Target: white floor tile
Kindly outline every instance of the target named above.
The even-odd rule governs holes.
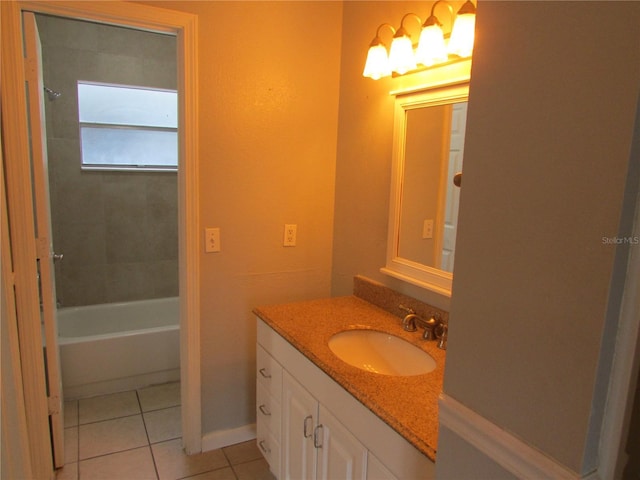
[[[181,429],[180,387],[178,382],[145,388],[135,391],[65,402],[65,424],[76,424],[65,429],[65,467],[56,472],[56,480],[90,480],[94,479],[143,480],[151,479],[170,480],[180,479],[199,480],[274,480],[254,441],[250,441],[201,454],[188,456],[182,450]],[[140,413],[138,397],[144,413]]]
[[[83,399],[79,400],[79,421],[81,425],[88,423],[117,418],[141,413],[136,393],[135,391],[124,392]]]
[[[117,419],[83,425],[79,427],[79,456],[80,460],[143,446],[148,444],[147,438],[141,415],[136,415]]]
[[[226,467],[224,468],[184,478],[183,480],[236,480],[236,477],[232,468],[230,467]]]
[[[63,468],[56,470],[56,480],[78,480],[78,463],[65,463]]]
[[[83,480],[157,480],[157,478],[152,456],[150,451],[150,447],[146,446],[144,447],[81,461],[79,464],[79,477]]]
[[[263,458],[261,453],[258,448],[255,440],[245,442],[223,448],[223,451],[231,464],[233,465]]]
[[[65,464],[77,462],[78,460],[78,427],[77,426],[73,427],[64,429],[64,460]]]
[[[77,399],[72,401],[64,401],[64,426],[65,428],[74,426],[78,425],[78,403]]]
[[[137,390],[143,412],[177,406],[181,405],[180,388],[180,383],[178,382],[156,385]]]
[[[267,461],[264,459],[265,458],[232,466],[238,480],[275,480],[275,478],[270,471]]]
[[[223,453],[220,449],[210,451],[194,455],[186,455],[183,450],[180,439],[155,444],[151,446],[157,469],[160,480],[172,480],[228,467],[229,463]]]
[[[181,437],[181,406],[143,413],[149,440],[151,444]]]

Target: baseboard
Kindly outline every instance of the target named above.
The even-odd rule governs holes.
[[[254,423],[232,429],[210,432],[203,435],[202,440],[202,452],[221,448],[243,442],[251,440],[256,438],[256,424]]]
[[[595,480],[593,474],[582,476],[547,456],[515,436],[507,432],[451,397],[441,393],[439,400],[439,420],[441,425],[445,427],[476,448],[497,464],[517,477],[522,479]]]

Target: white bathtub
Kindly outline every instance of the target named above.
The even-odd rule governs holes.
[[[59,343],[64,399],[71,399],[138,388],[153,384],[179,380],[180,363],[179,346],[179,297],[108,304],[61,308],[57,310]]]

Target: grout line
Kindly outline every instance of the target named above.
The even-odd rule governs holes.
[[[133,447],[122,450],[117,450],[112,452],[104,453],[79,460],[78,463],[99,458],[122,453],[131,451],[144,448],[150,446],[148,445],[142,445],[134,447]]]
[[[135,390],[136,396],[140,409],[141,413],[140,413],[143,423],[145,429],[145,433],[147,438],[147,446],[149,450],[152,460],[157,479],[160,478],[155,458],[151,444],[145,419],[142,411],[142,407],[139,395],[137,390]]]
[[[220,449],[224,457],[228,464],[228,465],[232,472],[235,480],[238,480],[238,477],[233,465],[226,452],[225,451],[225,447],[220,448]]]
[[[233,465],[231,465],[231,469],[234,476],[235,480],[239,480],[238,477],[238,475]]]
[[[78,423],[78,427],[82,426],[91,425],[95,424],[114,420],[118,420],[123,418],[134,417],[132,416],[142,415],[142,411],[137,413],[131,414],[114,417],[105,419],[97,420],[85,423],[79,424]]]
[[[76,480],[80,480],[80,422],[79,418],[80,414],[80,404],[79,400],[75,400],[76,404],[76,423],[75,428],[77,429],[76,440]]]

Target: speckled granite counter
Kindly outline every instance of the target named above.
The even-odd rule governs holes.
[[[391,427],[404,437],[420,451],[435,462],[437,448],[438,412],[437,400],[442,388],[446,352],[438,348],[435,341],[423,341],[420,332],[406,333],[401,326],[401,319],[355,296],[349,296],[256,308],[254,312],[268,325]],[[357,328],[366,328],[386,332],[405,339],[429,353],[437,361],[436,369],[430,373],[414,376],[390,376],[367,372],[351,366],[336,357],[328,347],[329,338],[337,332]]]

